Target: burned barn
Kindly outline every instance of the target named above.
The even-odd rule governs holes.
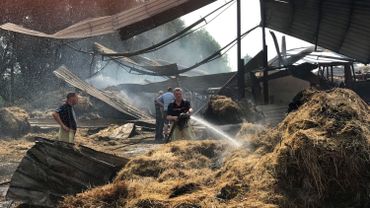
[[[369,207],[370,175],[368,169],[370,158],[370,69],[370,40],[367,25],[370,15],[370,3],[363,0],[253,0],[259,9],[258,24],[246,29],[246,8],[251,2],[236,0],[167,0],[91,1],[5,0],[0,9],[0,142],[0,187],[3,191],[0,206],[73,207],[298,207]],[[215,20],[224,18],[228,14],[229,20],[235,21],[233,35],[227,43],[219,43],[206,28]],[[258,33],[257,49],[253,56],[244,56],[246,39]],[[76,130],[61,118],[60,104],[70,106],[67,119],[75,121]],[[186,23],[183,18],[193,12],[200,12],[201,16]],[[217,33],[226,34],[226,25],[218,25]],[[61,139],[65,130],[72,139],[67,142]],[[167,92],[172,96],[166,105],[163,97]],[[295,46],[296,40],[305,41],[304,46]],[[70,97],[75,97],[76,103],[70,102]],[[179,134],[183,139],[175,139]]]

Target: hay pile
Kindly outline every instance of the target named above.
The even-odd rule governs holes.
[[[242,112],[240,106],[234,101],[230,98],[225,96],[212,96],[208,104],[208,106],[204,114],[205,118],[213,123],[222,125],[223,124],[232,124],[241,123],[242,121]]]
[[[319,92],[319,91],[313,88],[309,88],[311,89],[306,89],[302,91],[301,91],[293,98],[291,103],[289,103],[288,112],[289,113],[297,110],[301,106],[305,103],[310,100],[312,95]]]
[[[18,137],[27,134],[30,130],[30,125],[28,121],[29,117],[28,113],[24,110],[20,108],[16,107],[11,107],[7,108],[1,108],[0,111],[0,134],[1,136],[12,137]]]
[[[214,141],[197,141],[193,142],[181,141],[166,145],[162,148],[132,159],[120,173],[112,184],[94,189],[74,196],[69,196],[61,203],[60,207],[203,207],[248,207],[252,208],[295,207],[368,207],[370,203],[369,193],[370,187],[370,122],[369,107],[356,94],[349,90],[338,89],[328,92],[317,92],[295,112],[290,113],[287,117],[276,129],[264,131],[257,136],[245,136],[246,140],[244,147],[236,150],[225,144]],[[249,132],[246,126],[244,131]]]
[[[224,96],[212,96],[209,101],[208,106],[204,114],[204,118],[209,121],[215,124],[221,125],[228,124],[236,124],[244,122],[242,121],[255,122],[260,120],[263,118],[263,114],[257,110],[253,103],[252,103],[247,100],[242,100],[239,102],[237,102],[228,97]]]

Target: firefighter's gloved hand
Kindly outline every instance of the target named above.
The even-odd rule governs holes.
[[[181,113],[179,117],[180,120],[186,120],[190,118],[190,115],[186,113]]]
[[[178,120],[177,124],[180,130],[181,130],[187,127],[189,119],[190,119],[190,115],[186,113],[181,113],[178,118]]]

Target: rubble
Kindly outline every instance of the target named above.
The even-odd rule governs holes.
[[[99,141],[122,140],[120,141],[125,140],[134,136],[138,134],[136,131],[136,125],[132,123],[127,123],[127,124],[119,126],[120,125],[112,125],[107,128],[106,128],[91,136],[91,138],[95,139]]]

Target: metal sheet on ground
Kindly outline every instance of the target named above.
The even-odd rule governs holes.
[[[55,207],[58,201],[65,195],[67,195],[79,193],[89,188],[105,184],[111,181],[119,170],[128,162],[128,159],[115,156],[99,152],[83,146],[75,146],[66,142],[53,141],[37,137],[35,146],[30,149],[19,165],[12,178],[9,189],[6,195],[7,199],[11,199],[21,201],[27,204],[40,206]]]

